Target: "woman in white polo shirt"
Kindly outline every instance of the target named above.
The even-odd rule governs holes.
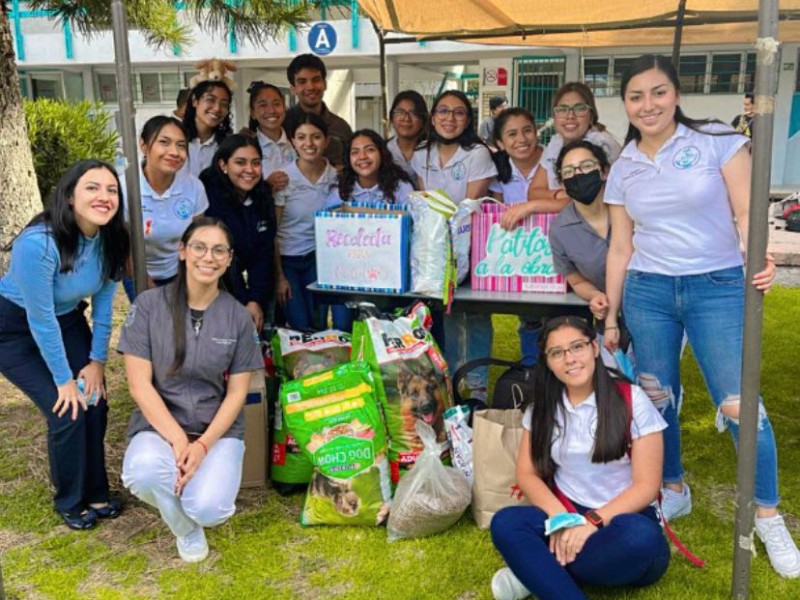
[[[604,344],[612,351],[618,343],[616,316],[622,306],[633,339],[638,381],[661,411],[670,427],[665,431],[664,490],[663,508],[666,516],[674,518],[691,512],[691,496],[683,478],[680,447],[680,353],[682,336],[686,333],[717,411],[718,430],[728,429],[736,442],[740,401],[745,284],[742,253],[747,241],[751,163],[747,139],[722,122],[690,120],[680,109],[679,79],[669,58],[646,54],[634,60],[620,87],[630,125],[625,148],[611,169],[604,197],[610,208],[612,234],[608,254],[606,279],[608,304]],[[775,437],[763,405],[759,411],[755,492],[756,515],[755,526],[776,571],[784,577],[800,577],[800,554],[776,508],[779,499]],[[765,269],[754,277],[751,285],[766,293],[775,277],[774,261],[767,255]]]
[[[151,287],[163,285],[173,280],[178,273],[178,248],[181,237],[194,218],[201,216],[209,205],[204,188],[199,179],[183,169],[187,156],[187,134],[181,122],[173,117],[159,115],[148,120],[143,127],[140,138],[140,150],[144,158],[140,176],[141,208],[142,212],[146,265]],[[129,297],[133,298],[132,287],[129,291]]]
[[[427,140],[414,154],[411,165],[418,178],[418,188],[424,190],[444,190],[456,204],[467,198],[477,199],[487,195],[490,182],[497,172],[488,148],[475,133],[472,108],[467,96],[456,90],[448,90],[440,95],[435,101],[432,108]],[[490,316],[482,314],[455,313],[444,317],[445,357],[452,372],[465,363],[471,360],[490,356],[492,348],[492,325]],[[466,382],[474,399],[485,399],[488,386],[488,367],[469,372]]]
[[[537,363],[534,380],[535,390],[524,413],[522,438],[516,471],[518,484],[532,506],[507,507],[492,517],[491,530],[493,541],[509,567],[498,571],[491,582],[495,600],[520,600],[532,593],[541,600],[586,600],[579,585],[644,586],[657,582],[668,568],[670,553],[653,504],[659,494],[663,444],[662,431],[667,425],[645,393],[638,387],[610,375],[603,363],[593,327],[582,318],[567,316],[554,318],[544,324],[539,344],[542,357]],[[546,536],[547,519],[557,521],[567,512],[579,513],[585,520]]]
[[[272,189],[273,193],[283,189],[288,185],[288,176],[285,171],[286,165],[296,160],[296,153],[283,127],[286,115],[285,99],[280,89],[274,85],[260,81],[253,81],[248,88],[249,97],[250,117],[247,131],[256,135],[257,139],[262,151],[262,175]]]
[[[223,139],[232,133],[231,117],[232,91],[223,81],[209,80],[200,83],[193,88],[184,114],[183,123],[188,135],[188,151],[189,155],[186,169],[196,177],[206,168],[210,166],[219,144]]]

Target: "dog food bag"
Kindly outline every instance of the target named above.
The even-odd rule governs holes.
[[[472,429],[469,425],[470,408],[463,405],[456,405],[446,410],[444,414],[444,420],[451,451],[452,464],[463,473],[471,488],[473,481],[473,436]]]
[[[391,468],[392,482],[396,484],[403,473],[412,467],[424,446],[415,428],[417,420],[432,426],[444,457],[450,455],[443,417],[444,412],[451,404],[451,391],[445,361],[430,333],[423,325],[429,315],[429,309],[415,306],[411,311],[399,316],[365,316],[354,323],[353,344],[353,356],[368,362],[372,368],[389,438],[389,457]]]
[[[439,448],[435,431],[424,422],[418,421],[415,426],[418,436],[423,440],[424,450],[419,456],[413,470],[403,477],[397,487],[387,526],[389,540],[422,537],[437,534],[449,528],[459,520],[471,501],[471,488],[462,472],[455,468],[446,466],[440,461]]]
[[[271,340],[272,352],[277,370],[284,382],[295,379],[304,375],[328,369],[337,364],[349,361],[351,343],[349,334],[335,329],[316,333],[304,333],[284,328],[277,328]],[[310,481],[313,467],[309,458],[302,453],[292,433],[287,430],[281,407],[280,397],[276,397],[275,402],[273,430],[270,457],[270,476],[274,489],[284,495],[304,491]]]
[[[374,381],[369,365],[361,361],[344,364],[285,383],[280,394],[287,426],[312,464],[313,470],[300,520],[302,525],[328,524],[349,525],[378,525],[387,514],[391,494],[385,431],[374,393]]]

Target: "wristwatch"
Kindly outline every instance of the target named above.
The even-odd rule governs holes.
[[[601,515],[594,510],[588,510],[583,515],[589,523],[593,525],[598,528],[602,528],[604,525],[604,520]]]

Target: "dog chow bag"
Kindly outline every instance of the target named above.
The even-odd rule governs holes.
[[[374,394],[374,381],[369,365],[361,361],[344,364],[285,383],[281,389],[280,395],[287,427],[312,465],[312,474],[300,520],[302,525],[328,524],[347,525],[377,525],[388,516],[390,489],[385,430]]]
[[[351,345],[350,334],[336,330],[329,330],[316,333],[304,333],[284,328],[277,328],[271,341],[275,364],[283,382],[289,381],[316,372],[328,369],[338,364],[349,361]],[[311,461],[303,454],[294,437],[285,426],[280,400],[279,396],[275,401],[274,424],[270,455],[270,476],[274,487],[281,495],[304,491],[311,479],[312,469]]]
[[[366,361],[371,365],[375,377],[377,394],[382,407],[389,438],[389,456],[393,485],[398,482],[402,474],[412,468],[424,445],[415,428],[416,421],[421,421],[433,428],[443,456],[449,456],[449,447],[443,417],[444,412],[451,404],[451,395],[446,363],[430,333],[421,323],[430,319],[428,308],[418,304],[404,315],[396,316],[383,315],[367,317],[354,323],[353,338],[353,356]]]

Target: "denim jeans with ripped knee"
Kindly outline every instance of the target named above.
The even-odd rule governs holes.
[[[681,461],[681,439],[679,417],[681,399],[680,374],[681,342],[685,331],[717,411],[717,425],[722,430],[728,428],[736,445],[738,441],[738,420],[727,415],[737,407],[741,391],[741,370],[744,316],[744,275],[742,267],[735,267],[697,275],[669,276],[630,270],[626,278],[623,299],[623,310],[632,336],[636,361],[637,381],[661,411],[669,426],[664,433],[665,450],[663,476],[664,482],[680,482],[684,473]],[[778,504],[777,456],[773,430],[762,404],[759,408],[755,500],[759,506],[774,507]]]

